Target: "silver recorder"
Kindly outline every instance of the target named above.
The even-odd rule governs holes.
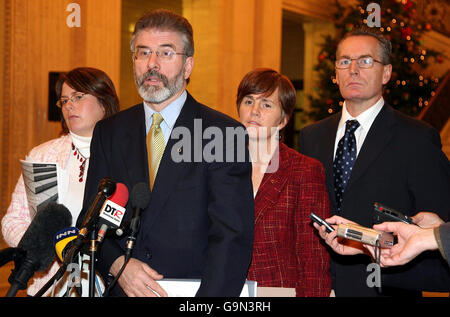
[[[354,224],[339,224],[337,228],[337,235],[344,238],[360,242],[364,244],[375,246],[377,245],[377,242],[379,242],[381,248],[391,248],[394,244],[394,237],[392,234],[368,228],[364,227]]]

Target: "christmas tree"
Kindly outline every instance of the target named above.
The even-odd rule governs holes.
[[[379,30],[392,42],[392,73],[391,80],[385,87],[383,96],[386,102],[401,112],[416,117],[429,103],[430,98],[434,95],[439,82],[439,78],[427,77],[424,73],[431,59],[441,64],[443,60],[439,53],[423,46],[423,33],[432,29],[430,24],[419,20],[416,16],[415,4],[410,0],[385,0],[380,3],[380,23]],[[305,113],[309,120],[316,121],[340,111],[343,103],[338,87],[335,81],[335,69],[334,65],[336,48],[340,38],[346,33],[367,23],[367,19],[372,12],[366,12],[367,5],[373,1],[359,1],[355,7],[344,7],[336,0],[337,11],[335,17],[335,23],[336,33],[334,37],[330,36],[325,37],[323,46],[318,58],[318,62],[314,69],[319,73],[319,80],[315,88],[315,96],[309,96],[311,103],[310,110]]]

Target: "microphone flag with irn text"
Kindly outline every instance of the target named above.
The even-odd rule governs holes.
[[[62,230],[57,233],[54,238],[54,242],[56,254],[61,261],[64,261],[65,254],[72,244],[70,243],[78,237],[79,232],[78,228],[74,227],[70,227]]]

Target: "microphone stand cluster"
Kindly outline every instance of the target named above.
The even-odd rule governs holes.
[[[71,241],[70,247],[64,256],[62,264],[60,268],[54,275],[35,295],[35,297],[41,297],[52,285],[56,281],[63,277],[69,264],[73,262],[75,258],[80,252],[84,243],[89,243],[89,253],[90,257],[89,274],[89,297],[95,297],[95,277],[96,259],[98,248],[104,237],[105,231],[108,228],[103,224],[98,231],[99,223],[98,211],[105,202],[116,190],[115,183],[114,186],[105,186],[105,182],[109,185],[113,182],[109,179],[104,179],[99,186],[99,191],[93,204],[87,214],[76,239]],[[147,207],[150,199],[150,194],[149,185],[144,183],[139,183],[133,188],[132,197],[132,204],[134,211],[129,227],[130,232],[126,243],[125,260],[119,272],[105,290],[103,296],[107,297],[110,291],[121,275],[131,257],[132,252],[140,227],[140,217],[141,211]],[[126,192],[128,198],[128,192]]]

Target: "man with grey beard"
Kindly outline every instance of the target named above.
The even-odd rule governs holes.
[[[184,18],[167,10],[155,10],[147,13],[136,23],[131,45],[135,81],[143,102],[97,124],[91,144],[91,159],[85,192],[84,207],[78,221],[83,219],[101,179],[108,176],[132,189],[138,183],[147,183],[151,192],[149,204],[141,213],[141,223],[131,258],[126,262],[124,256],[127,245],[127,237],[106,239],[100,249],[98,269],[107,282],[119,273],[118,282],[111,290],[111,295],[124,296],[166,296],[167,292],[156,282],[163,278],[197,278],[202,281],[196,296],[239,296],[244,285],[251,258],[253,237],[254,210],[251,177],[252,164],[248,161],[229,160],[229,153],[245,153],[245,158],[249,158],[245,143],[229,142],[224,132],[229,128],[242,128],[239,123],[223,114],[196,102],[186,89],[194,64],[193,32],[190,23]],[[194,161],[192,157],[181,162],[174,160],[173,153],[183,153],[186,149],[179,146],[172,132],[179,128],[189,132],[190,139],[184,142],[196,151],[201,151],[210,140],[201,140],[200,144],[194,141],[194,122],[200,120],[203,131],[212,127],[223,132],[218,153],[223,153],[223,159]],[[123,224],[131,219],[133,203],[128,203]]]

